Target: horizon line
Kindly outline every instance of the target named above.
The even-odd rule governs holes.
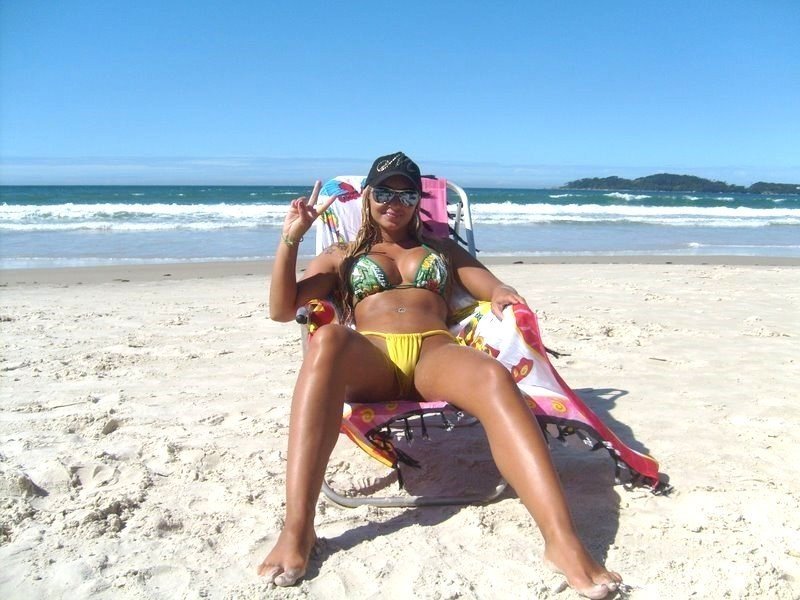
[[[370,161],[352,158],[286,157],[37,157],[5,156],[0,158],[0,185],[72,185],[125,186],[182,185],[191,186],[214,185],[239,186],[266,185],[312,185],[315,173],[321,180],[347,173],[365,172]],[[758,182],[781,183],[800,180],[800,166],[717,166],[691,167],[675,165],[658,166],[565,164],[539,164],[429,160],[419,160],[424,172],[439,173],[465,187],[551,189],[565,186],[569,181],[616,176],[631,179],[659,174],[687,175],[746,187]]]

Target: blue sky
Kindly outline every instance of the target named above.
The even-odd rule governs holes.
[[[2,183],[242,184],[301,183],[338,174],[366,172],[373,157],[402,148],[427,171],[450,177],[466,185],[509,186],[558,185],[576,177],[616,174],[630,177],[665,171],[693,174],[747,184],[758,180],[800,182],[800,11],[798,0],[661,2],[642,0],[547,2],[231,2],[4,0],[0,5],[0,177]]]

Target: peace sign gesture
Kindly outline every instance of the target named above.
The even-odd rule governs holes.
[[[310,228],[317,217],[330,207],[337,197],[332,195],[323,205],[315,206],[318,199],[321,187],[321,183],[318,179],[315,183],[310,197],[300,197],[291,201],[289,210],[285,218],[282,229],[282,234],[284,241],[292,241],[292,245],[300,240]]]

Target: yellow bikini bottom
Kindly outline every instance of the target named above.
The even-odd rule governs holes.
[[[403,395],[409,394],[413,388],[413,379],[415,367],[419,359],[421,347],[424,339],[437,335],[445,335],[455,341],[457,339],[447,330],[432,330],[418,333],[389,333],[366,331],[361,331],[362,335],[378,337],[385,340],[389,359],[393,365]]]

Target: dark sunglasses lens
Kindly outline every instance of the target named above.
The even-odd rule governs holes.
[[[407,206],[415,206],[418,202],[420,198],[420,194],[414,191],[407,192],[401,192],[397,194],[401,202]]]
[[[390,202],[394,196],[395,192],[392,190],[385,188],[373,188],[373,194],[375,201],[381,204]]]
[[[399,191],[388,188],[377,188],[373,188],[373,196],[376,202],[380,204],[390,203],[396,197],[404,206],[414,206],[419,202],[420,196],[418,192],[414,191]]]

